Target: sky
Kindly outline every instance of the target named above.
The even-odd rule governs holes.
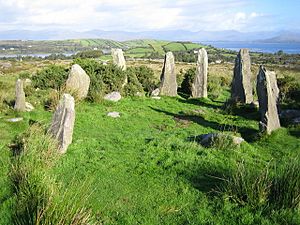
[[[300,30],[300,0],[0,0],[0,31],[25,29],[30,30],[60,29],[76,31],[101,30],[122,31],[144,31],[167,30],[211,31],[230,30],[235,30],[243,32],[271,31],[288,30]]]

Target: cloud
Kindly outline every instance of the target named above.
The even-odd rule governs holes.
[[[87,1],[78,0],[0,0],[1,15],[0,18],[0,29],[30,29],[65,28],[80,31],[95,29],[135,31],[167,29],[204,30],[222,30],[233,29],[242,30],[251,29],[251,26],[256,27],[254,22],[265,15],[260,12],[248,12],[249,0],[163,0],[85,0]]]

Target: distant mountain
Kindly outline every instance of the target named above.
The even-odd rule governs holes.
[[[267,43],[300,43],[300,32],[296,32],[284,31],[286,32],[282,32],[278,35],[274,37],[268,39],[262,40],[260,40],[260,42]]]
[[[255,42],[259,39],[259,42],[300,42],[300,32],[280,31],[282,32],[241,32],[233,30],[217,31],[188,31],[184,30],[148,31],[135,32],[117,31],[113,31],[93,30],[81,32],[66,30],[61,30],[41,30],[37,31],[25,30],[18,30],[0,31],[0,40],[57,40],[93,38],[110,39],[119,41],[123,41],[137,39],[154,39],[174,41],[191,41],[195,42],[208,41],[240,41]]]

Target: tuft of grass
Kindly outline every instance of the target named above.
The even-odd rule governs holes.
[[[86,187],[81,187],[77,190],[64,188],[51,173],[52,169],[57,163],[60,157],[58,150],[57,143],[51,136],[45,133],[43,128],[34,124],[28,131],[16,138],[12,146],[13,154],[10,176],[11,181],[14,186],[15,200],[13,207],[14,209],[12,216],[13,223],[22,225],[29,224],[75,224],[92,224],[92,215],[90,211],[84,207],[84,203],[87,199],[88,193]]]

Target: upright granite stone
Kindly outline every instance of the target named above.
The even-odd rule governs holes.
[[[68,78],[66,82],[66,88],[68,91],[75,92],[75,93],[79,99],[83,99],[86,98],[89,90],[90,80],[90,78],[82,68],[77,64],[76,64],[71,67],[71,69]]]
[[[237,56],[235,63],[234,74],[234,75],[231,88],[231,99],[235,102],[245,103],[248,104],[252,102],[253,100],[253,88],[251,82],[251,63],[250,59],[249,50],[247,49],[241,49]]]
[[[113,49],[115,48],[111,49],[112,59],[113,57],[113,63],[123,70],[126,70],[126,63],[123,53],[122,49]]]
[[[160,89],[160,95],[169,96],[177,96],[177,84],[175,70],[175,65],[174,56],[172,52],[168,52],[165,56],[164,64],[160,80],[161,80]]]
[[[279,90],[277,84],[276,76],[275,72],[268,71],[263,67],[261,65],[259,73],[257,77],[257,93],[259,101],[259,110],[261,115],[260,126],[260,130],[269,134],[274,130],[280,128],[280,124],[277,105],[278,101],[279,94]]]
[[[26,107],[25,94],[23,86],[23,81],[20,79],[19,78],[16,82],[15,94],[16,96],[14,108],[17,111],[22,111],[22,112],[26,111]]]
[[[71,95],[67,94],[64,94],[54,114],[52,119],[52,123],[50,128],[49,131],[53,136],[55,138],[58,140],[61,153],[65,153],[68,147],[72,142],[73,129],[75,120],[75,103],[74,99]]]
[[[192,97],[195,98],[207,97],[207,80],[208,62],[208,58],[206,50],[203,48],[198,51],[197,67],[196,74],[196,75],[192,85]]]

